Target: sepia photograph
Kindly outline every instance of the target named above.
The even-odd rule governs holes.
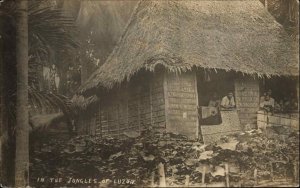
[[[101,188],[184,187],[299,187],[299,0],[0,0],[0,188]]]

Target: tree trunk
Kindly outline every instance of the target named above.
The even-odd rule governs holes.
[[[15,187],[26,187],[29,183],[29,132],[28,109],[28,0],[16,0],[17,7],[17,11],[16,34],[16,49],[17,71],[17,84],[16,123],[16,147],[15,170]]]
[[[4,174],[3,176],[4,171],[3,164],[3,156],[4,154],[2,146],[3,144],[3,138],[4,132],[3,115],[3,110],[4,106],[3,101],[3,53],[3,37],[1,36],[3,27],[2,21],[3,22],[2,18],[0,16],[0,179],[4,179]]]

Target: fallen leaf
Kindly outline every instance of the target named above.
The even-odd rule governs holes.
[[[205,151],[201,153],[199,159],[200,160],[204,160],[212,158],[213,151]]]

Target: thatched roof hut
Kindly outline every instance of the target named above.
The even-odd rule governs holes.
[[[170,71],[184,71],[189,70],[193,67],[198,67],[208,69],[222,69],[227,71],[231,70],[248,74],[257,74],[258,76],[287,75],[299,75],[298,64],[298,46],[296,42],[289,38],[283,27],[272,17],[258,0],[241,1],[211,0],[205,1],[141,1],[137,6],[125,31],[118,44],[110,55],[105,64],[92,74],[85,84],[80,88],[80,93],[99,86],[110,88],[116,83],[120,83],[125,80],[129,80],[132,75],[141,69],[152,70],[158,64],[162,64]]]

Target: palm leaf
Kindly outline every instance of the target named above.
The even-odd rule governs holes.
[[[33,1],[30,3],[29,10],[29,53],[36,57],[35,60],[43,63],[51,61],[51,50],[56,49],[54,50],[60,51],[65,49],[74,48],[78,47],[78,42],[74,37],[77,33],[74,19],[71,17],[66,15],[62,9],[56,8],[47,4],[43,5],[41,1]]]
[[[65,116],[64,115],[64,114],[60,112],[60,113],[49,114],[43,115],[36,115],[30,118],[31,131],[41,131],[47,129],[52,125],[53,125],[58,122],[63,120]]]

